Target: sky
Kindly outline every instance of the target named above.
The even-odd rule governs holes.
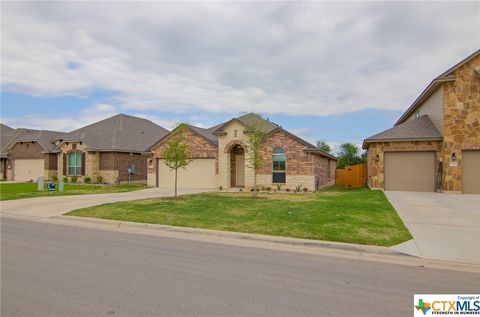
[[[248,112],[256,112],[308,141],[325,140],[336,150],[341,143],[350,142],[361,145],[363,139],[390,127],[435,77],[480,47],[480,2],[167,2],[3,2],[1,6],[1,122],[13,127],[68,131],[119,113],[144,117],[168,129],[181,121],[207,128]]]

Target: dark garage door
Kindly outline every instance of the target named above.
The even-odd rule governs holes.
[[[463,193],[468,194],[480,194],[480,151],[463,151],[462,154],[463,165],[462,176],[462,181]]]
[[[435,167],[434,152],[385,152],[385,190],[396,191],[422,191],[431,192],[435,191]]]

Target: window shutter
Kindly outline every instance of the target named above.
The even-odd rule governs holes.
[[[63,174],[64,176],[67,175],[67,155],[65,154],[63,154]]]
[[[84,176],[85,176],[85,153],[83,152],[82,154],[81,165],[82,163],[81,168],[81,175]]]

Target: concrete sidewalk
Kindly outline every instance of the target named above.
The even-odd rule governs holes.
[[[472,195],[414,192],[384,192],[413,236],[413,240],[408,241],[392,248],[398,251],[426,258],[480,264],[480,195]]]
[[[162,197],[168,197],[173,195],[173,189],[149,188],[147,189],[121,193],[96,194],[82,195],[71,195],[47,197],[28,198],[15,200],[0,201],[0,214],[4,215],[34,217],[40,217],[44,218],[49,217],[59,216],[69,211],[98,205],[108,203]],[[190,194],[211,191],[206,189],[179,189],[179,194]]]

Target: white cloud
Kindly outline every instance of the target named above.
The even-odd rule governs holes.
[[[328,2],[246,3],[224,3],[110,2],[18,3],[2,3],[2,89],[42,96],[75,95],[86,96],[94,90],[104,89],[118,93],[103,102],[135,111],[158,110],[169,112],[201,111],[212,112],[229,112],[250,111],[296,115],[329,115],[350,112],[367,108],[388,109],[405,109],[432,78],[477,48],[479,44],[479,2],[463,3],[332,3]],[[94,111],[109,113],[108,105],[99,105]],[[77,126],[76,122],[65,120],[63,126]]]

